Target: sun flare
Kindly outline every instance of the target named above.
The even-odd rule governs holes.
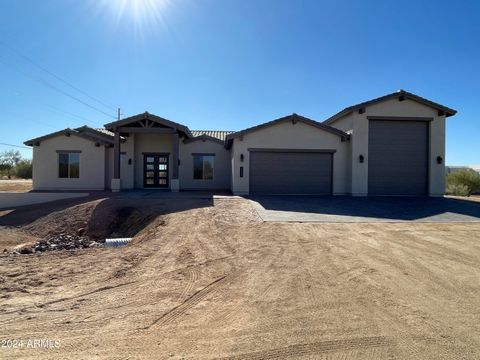
[[[146,31],[150,31],[162,26],[166,26],[165,13],[170,4],[171,0],[93,0],[92,5],[98,13],[106,14],[114,23],[115,27],[128,26],[133,26],[136,33],[142,33]]]

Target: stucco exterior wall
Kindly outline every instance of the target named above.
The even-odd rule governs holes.
[[[129,190],[134,188],[134,166],[135,162],[134,149],[135,138],[133,134],[126,138],[125,142],[121,142],[120,147],[121,154],[120,171],[121,185],[121,189]],[[114,171],[114,151],[113,147],[111,147],[106,149],[106,188],[110,189]],[[132,162],[129,165],[129,160]]]
[[[333,156],[333,193],[337,195],[341,194],[345,194],[349,192],[348,174],[348,161],[349,141],[342,142],[340,137],[338,136],[302,122],[298,122],[294,125],[289,120],[269,127],[263,128],[247,134],[243,136],[243,141],[236,137],[231,151],[232,161],[232,190],[234,194],[249,194],[249,165],[250,161],[248,148],[255,148],[298,149],[332,149],[337,150]],[[240,168],[242,165],[244,169],[244,176],[240,178]],[[244,154],[244,160],[242,163],[239,156]]]
[[[68,137],[64,135],[60,135],[55,137],[42,141],[39,146],[33,146],[33,190],[104,190],[105,186],[105,152],[106,150],[104,146],[95,146],[94,142],[72,135]],[[80,156],[80,167],[79,178],[59,178],[58,151],[81,151]]]
[[[170,188],[173,170],[172,165],[173,142],[174,136],[170,134],[134,134],[134,157],[133,161],[134,177],[134,188],[143,188],[143,175],[144,177],[143,164],[144,158],[143,153],[169,153],[169,186]]]
[[[353,129],[353,113],[350,113],[340,118],[330,125],[331,126],[341,130],[348,133]]]
[[[180,142],[179,152],[180,164],[179,169],[180,189],[187,190],[198,189],[221,190],[225,190],[230,189],[231,166],[230,159],[230,151],[226,149],[223,144],[213,141],[206,141],[199,140],[191,142]],[[214,159],[214,173],[213,180],[199,180],[193,178],[193,153],[202,153],[215,154]]]
[[[351,115],[352,119],[351,123],[352,127],[351,145],[352,149],[351,156],[351,165],[352,195],[359,196],[363,196],[368,195],[368,161],[369,123],[368,116],[412,117],[426,117],[433,118],[433,121],[429,122],[430,132],[429,159],[429,195],[434,196],[440,196],[444,194],[445,184],[445,169],[444,160],[441,164],[437,164],[436,157],[440,156],[445,160],[445,116],[438,116],[437,110],[408,99],[401,101],[397,99],[392,99],[374,104],[367,107],[365,113],[360,114],[355,110]],[[350,122],[346,119],[341,119],[330,125],[346,131],[348,131],[344,126]],[[361,164],[358,159],[360,155],[364,155],[365,161]]]

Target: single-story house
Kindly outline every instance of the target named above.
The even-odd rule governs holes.
[[[454,110],[406,91],[402,90],[378,98],[348,107],[322,122],[294,114],[239,131],[219,131],[191,130],[186,126],[146,112],[106,124],[101,130],[85,126],[73,129],[69,128],[27,141],[24,143],[33,147],[33,190],[105,190],[120,191],[134,189],[205,190],[230,190],[235,194],[281,194],[386,195],[443,196],[445,186],[445,118],[457,114]]]

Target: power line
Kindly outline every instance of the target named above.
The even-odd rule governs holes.
[[[109,114],[102,110],[84,101],[73,95],[72,95],[41,78],[31,75],[23,71],[14,65],[10,64],[0,57],[0,62],[9,67],[24,75],[24,76],[29,77],[34,80],[68,97],[84,105],[111,118],[116,119],[116,116]]]
[[[93,121],[86,119],[80,116],[65,110],[63,110],[54,106],[47,104],[41,104],[50,109],[58,113],[61,113],[80,120],[83,122],[86,122],[93,125],[97,125]]]
[[[5,143],[0,143],[0,145],[12,147],[27,149],[31,150],[31,148],[30,147],[17,145]]]
[[[82,90],[68,81],[39,64],[29,57],[17,50],[12,47],[8,44],[1,40],[0,39],[0,44],[14,53],[18,56],[22,58],[32,64],[39,69],[50,75],[56,79],[87,97],[96,102],[112,110],[116,111],[116,107],[108,104],[98,98],[93,96]]]

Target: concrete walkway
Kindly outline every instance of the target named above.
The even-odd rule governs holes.
[[[401,221],[430,222],[475,222],[480,221],[480,203],[466,199],[450,198],[425,198],[403,197],[335,197],[331,196],[319,197],[285,196],[264,196],[262,197],[250,197],[251,203],[263,220],[269,222],[396,222]]]
[[[6,192],[0,192],[0,209],[10,209],[29,205],[38,204],[56,201],[58,200],[73,199],[81,197],[86,197],[90,194],[87,192],[80,192],[76,193],[70,192]]]

